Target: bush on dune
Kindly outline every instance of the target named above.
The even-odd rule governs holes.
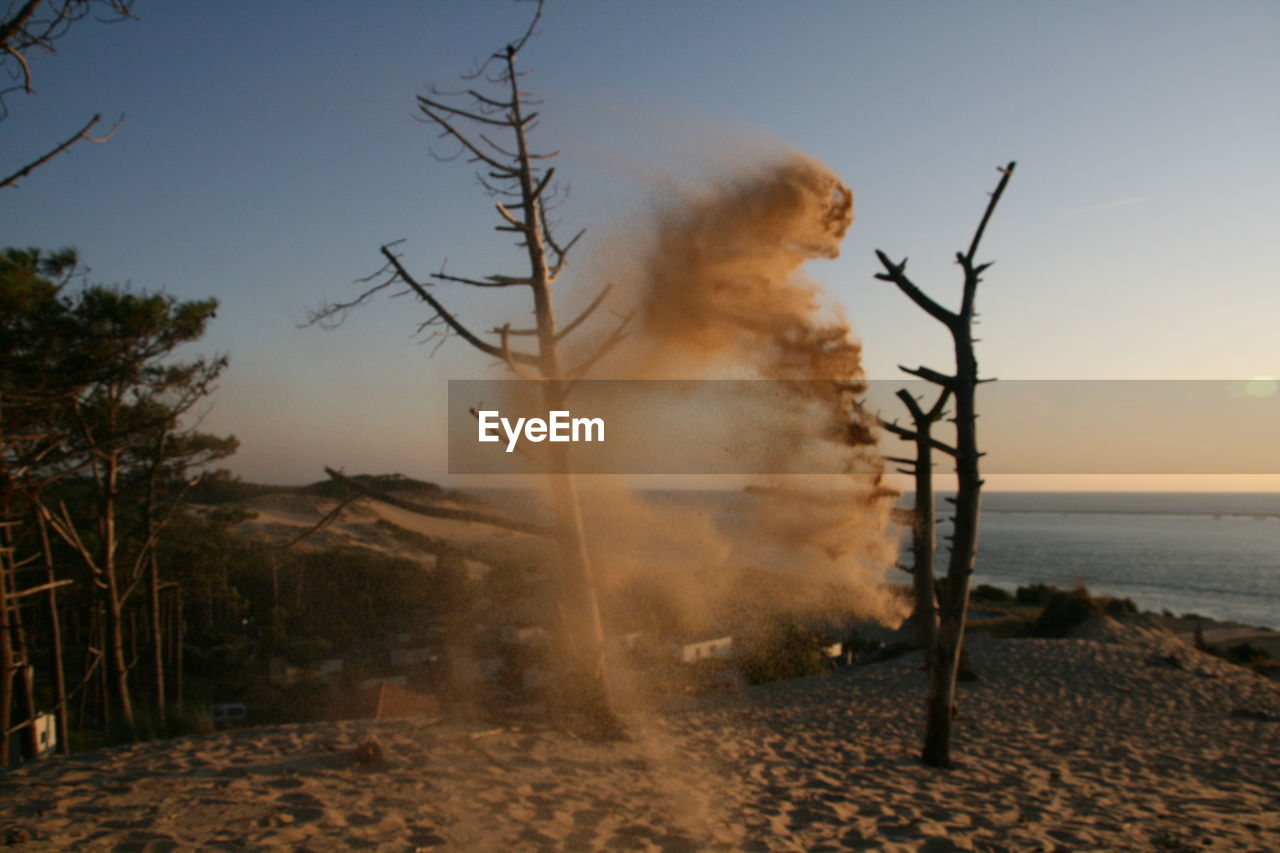
[[[1040,615],[1030,627],[1028,635],[1039,637],[1063,637],[1072,629],[1097,612],[1098,608],[1085,587],[1081,586],[1069,591],[1054,590],[1049,594]]]
[[[828,668],[824,651],[828,641],[817,632],[792,619],[783,618],[760,627],[756,633],[749,637],[735,656],[735,663],[749,683],[758,684],[815,675],[825,672]]]

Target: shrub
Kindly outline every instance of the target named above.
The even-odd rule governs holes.
[[[1271,663],[1271,658],[1267,651],[1246,641],[1227,646],[1220,656],[1230,662],[1244,666],[1253,667]]]
[[[1054,590],[1049,596],[1041,613],[1031,627],[1030,632],[1032,636],[1047,637],[1062,637],[1096,611],[1096,607],[1085,588],[1081,587],[1071,591]]]
[[[1015,601],[1015,596],[1007,591],[991,585],[981,584],[976,587],[971,594],[971,598],[975,601],[998,603],[1005,603]]]
[[[1059,592],[1056,588],[1042,583],[1031,584],[1031,585],[1018,587],[1015,594],[1016,601],[1020,604],[1044,606],[1053,594]]]
[[[756,633],[749,637],[735,656],[735,663],[749,683],[756,684],[815,675],[827,670],[824,648],[828,643],[821,635],[789,618],[784,618],[764,626]]]
[[[1101,606],[1103,610],[1107,615],[1115,617],[1122,617],[1128,615],[1137,613],[1138,609],[1135,603],[1129,598],[1121,598],[1110,597],[1102,599],[1097,599],[1097,603]]]

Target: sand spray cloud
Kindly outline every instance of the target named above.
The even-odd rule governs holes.
[[[724,599],[742,593],[742,569],[772,569],[805,580],[842,583],[851,593],[843,599],[863,616],[894,624],[904,615],[902,601],[884,587],[885,572],[896,560],[896,542],[888,526],[892,493],[882,487],[883,464],[873,442],[874,428],[852,405],[862,386],[861,350],[847,322],[821,304],[821,288],[802,273],[807,261],[835,257],[853,218],[853,194],[826,167],[802,155],[788,154],[722,174],[709,185],[668,187],[645,224],[629,227],[625,249],[600,256],[626,257],[626,262],[597,265],[590,277],[613,283],[622,303],[614,309],[636,311],[633,335],[589,376],[594,379],[768,379],[776,382],[743,384],[786,388],[784,398],[772,394],[759,399],[752,423],[767,423],[769,452],[778,455],[770,469],[786,472],[791,461],[820,457],[831,476],[776,476],[757,483],[733,514],[652,500],[627,488],[620,478],[585,477],[593,557],[603,590],[620,592],[637,583],[662,585],[687,616],[684,626],[691,631],[725,617]],[[817,604],[770,596],[759,603],[762,614]]]

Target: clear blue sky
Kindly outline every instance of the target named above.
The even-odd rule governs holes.
[[[547,99],[538,140],[564,152],[557,170],[574,192],[561,214],[567,226],[592,225],[588,240],[618,233],[644,211],[664,175],[703,176],[749,153],[788,145],[824,161],[855,190],[857,219],[839,259],[809,269],[858,328],[871,377],[892,378],[899,362],[947,366],[950,356],[945,332],[875,274],[874,248],[910,257],[916,280],[944,301],[958,293],[953,253],[967,243],[1000,164],[1016,158],[1019,169],[988,233],[981,255],[996,262],[980,292],[983,369],[1002,378],[1230,378],[1280,374],[1280,255],[1275,250],[1280,214],[1280,5],[1273,2],[814,2],[549,0],[540,34],[522,54],[534,90]],[[406,300],[375,302],[334,332],[297,328],[311,306],[353,294],[352,281],[378,267],[378,245],[401,237],[414,268],[487,274],[510,255],[465,164],[431,160],[432,131],[414,120],[414,97],[430,83],[444,85],[523,30],[531,7],[502,0],[226,3],[138,0],[138,21],[114,25],[80,22],[52,55],[33,59],[37,96],[11,96],[12,116],[0,126],[0,167],[25,162],[97,112],[128,117],[109,144],[80,146],[0,195],[4,244],[78,247],[97,280],[220,300],[223,308],[200,349],[230,352],[232,364],[205,425],[242,438],[234,470],[257,481],[296,482],[320,479],[323,465],[437,477],[442,473],[445,379],[485,376],[486,364],[456,340],[436,354],[410,338],[421,309]],[[493,325],[496,304],[464,293],[456,302],[477,327]]]

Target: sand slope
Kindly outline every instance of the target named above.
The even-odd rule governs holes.
[[[544,564],[555,552],[549,539],[472,522],[426,517],[367,498],[358,498],[321,529],[309,532],[340,503],[332,498],[285,492],[255,496],[243,504],[254,516],[236,525],[233,532],[246,541],[279,546],[292,541],[298,550],[348,548],[435,565],[436,557],[432,551],[398,533],[422,536],[466,555],[468,568],[480,575],[491,564],[512,562],[536,568]],[[436,499],[429,502],[434,506],[458,509],[476,509],[453,501]],[[421,496],[410,492],[405,499],[421,502]]]
[[[820,677],[709,697],[637,721],[633,743],[593,745],[549,729],[482,730],[424,720],[332,723],[244,731],[144,745],[51,761],[0,777],[0,827],[28,834],[19,850],[107,849],[510,850],[1280,850],[1280,693],[1274,683],[1196,652],[1170,638],[1139,636],[1120,643],[1089,640],[974,640],[970,652],[983,681],[964,685],[956,748],[962,764],[942,773],[917,764],[923,677],[915,656]],[[367,734],[377,734],[388,759],[376,767],[353,764],[352,750]]]

